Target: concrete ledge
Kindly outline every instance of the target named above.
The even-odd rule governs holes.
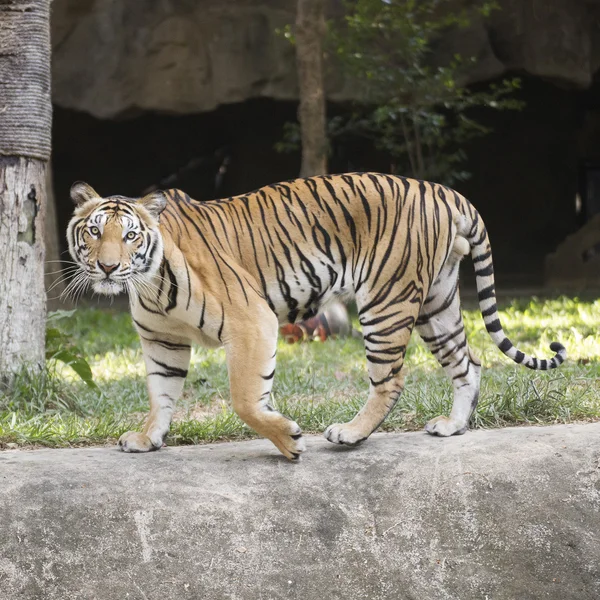
[[[149,455],[127,455],[110,448],[0,452],[0,599],[88,600],[281,599],[518,599],[596,599],[600,597],[600,424],[469,432],[460,438],[440,439],[420,434],[377,434],[355,451],[334,447],[320,438],[308,437],[308,451],[300,464],[289,464],[264,440],[206,446],[170,448]]]

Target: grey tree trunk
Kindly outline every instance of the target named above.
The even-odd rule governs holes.
[[[44,224],[46,205],[46,164],[50,156],[51,122],[49,17],[50,0],[0,0],[0,378],[4,379],[25,364],[42,364],[44,359],[46,299],[44,288]]]
[[[298,114],[300,123],[302,150],[301,176],[319,175],[327,173],[327,147],[325,98],[323,82],[323,40],[325,33],[325,0],[298,0],[296,23],[296,50],[300,101]]]
[[[66,305],[60,301],[60,295],[65,290],[65,285],[61,271],[60,240],[53,183],[51,160],[47,165],[46,172],[46,206],[45,229],[45,253],[46,257],[45,268],[45,287],[47,295],[47,306],[48,310],[55,310]]]

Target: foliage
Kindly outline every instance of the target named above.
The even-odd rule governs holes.
[[[60,361],[72,368],[87,386],[93,389],[97,389],[97,385],[94,383],[91,369],[89,364],[82,354],[81,350],[74,344],[71,338],[58,327],[58,322],[62,320],[74,316],[75,310],[68,311],[60,310],[49,314],[47,319],[46,336],[46,361]]]
[[[58,325],[69,321],[76,311],[58,311],[48,314],[46,332],[46,363],[41,367],[25,366],[11,378],[0,383],[0,414],[7,418],[8,414],[13,425],[18,415],[26,420],[33,418],[37,415],[59,412],[67,412],[83,417],[88,413],[74,389],[64,382],[65,367],[75,373],[91,392],[96,393],[100,390],[93,380],[92,370],[79,345],[64,330],[64,325]]]
[[[140,428],[148,409],[143,360],[130,315],[112,310],[80,309],[72,316],[61,320],[61,329],[71,337],[72,343],[87,356],[99,391],[89,388],[64,364],[51,360],[45,372],[20,374],[10,390],[0,390],[0,447],[8,443],[59,446],[113,442],[125,431]],[[476,427],[563,422],[600,419],[600,302],[565,298],[543,300],[526,298],[509,302],[499,314],[508,336],[523,350],[541,357],[549,357],[549,343],[558,340],[567,347],[568,361],[559,369],[547,372],[528,371],[504,357],[489,338],[478,309],[463,312],[470,345],[484,364],[480,402],[471,424]],[[289,345],[280,340],[272,404],[296,420],[306,432],[322,432],[329,423],[349,420],[363,404],[369,391],[364,349],[358,339],[341,339],[318,343]],[[195,348],[183,395],[179,402],[168,441],[169,445],[254,437],[254,433],[241,422],[231,409],[224,352]],[[414,335],[408,348],[406,387],[394,411],[383,423],[383,431],[419,430],[430,418],[451,411],[452,386],[425,345]]]
[[[473,91],[464,85],[466,71],[477,61],[474,57],[462,57],[456,53],[445,65],[433,64],[433,51],[440,38],[451,28],[463,29],[469,26],[472,15],[487,17],[497,7],[494,2],[479,0],[472,2],[469,9],[454,10],[449,0],[347,0],[345,19],[329,22],[328,45],[334,68],[341,69],[359,101],[354,102],[349,115],[333,117],[328,124],[330,141],[334,142],[357,136],[369,141],[392,157],[392,172],[451,185],[456,181],[467,178],[468,174],[462,167],[466,157],[462,147],[467,140],[488,133],[489,129],[472,117],[473,107],[485,107],[496,110],[517,109],[523,105],[511,95],[519,86],[519,79],[506,79],[481,91]],[[298,129],[288,125],[278,149],[287,150],[297,146]]]
[[[19,420],[26,420],[53,413],[66,413],[83,416],[88,413],[76,389],[74,389],[63,380],[62,374],[57,372],[55,363],[48,363],[41,369],[24,367],[7,382],[0,382],[0,419],[5,418],[16,419],[18,414]]]

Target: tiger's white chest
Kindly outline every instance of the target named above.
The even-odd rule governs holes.
[[[167,313],[163,308],[162,312],[157,311],[157,306],[152,307],[148,302],[141,302],[137,299],[131,299],[130,304],[130,310],[135,323],[141,334],[146,330],[151,331],[155,338],[177,341],[178,340],[190,340],[206,348],[215,348],[221,346],[222,342],[214,332],[215,328],[214,319],[209,319],[205,312],[206,327],[200,327],[201,309],[195,302],[185,303],[176,306]]]

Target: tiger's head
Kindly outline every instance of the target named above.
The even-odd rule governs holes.
[[[121,196],[100,197],[90,186],[82,182],[75,182],[71,188],[70,195],[77,207],[67,229],[69,252],[79,268],[68,289],[73,292],[85,289],[90,285],[95,292],[107,295],[114,295],[124,291],[134,292],[156,273],[163,256],[163,244],[158,223],[160,214],[166,206],[166,197],[161,191],[153,192],[137,200]]]

